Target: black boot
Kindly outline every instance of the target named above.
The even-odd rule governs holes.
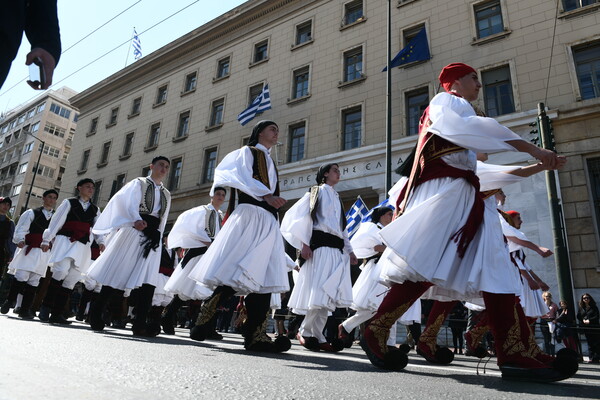
[[[197,341],[205,341],[211,334],[211,330],[214,331],[213,319],[215,318],[218,306],[225,303],[236,293],[231,287],[225,286],[221,286],[216,288],[212,295],[204,301],[194,327],[190,330],[190,338]]]
[[[168,335],[175,335],[174,323],[175,325],[175,318],[181,306],[184,302],[178,297],[180,296],[175,295],[173,301],[167,306],[164,314],[161,319],[161,325],[164,333]]]
[[[47,291],[42,303],[38,317],[42,322],[49,322],[50,314],[54,306],[55,300],[61,290],[62,286],[62,281],[59,281],[53,278],[51,278],[48,286]]]
[[[288,351],[291,346],[291,341],[285,336],[280,336],[274,341],[267,335],[266,330],[267,314],[270,307],[271,294],[258,294],[255,293],[247,295],[244,300],[247,312],[247,319],[244,328],[244,345],[245,349],[251,351],[276,353]]]
[[[31,306],[33,302],[37,288],[28,284],[25,284],[23,290],[23,297],[19,313],[19,317],[26,320],[31,320],[36,316],[31,310]]]
[[[103,286],[100,292],[90,306],[89,315],[90,328],[95,331],[101,331],[104,329],[105,325],[103,318],[104,312],[115,290],[111,287],[107,286]]]
[[[165,307],[159,306],[152,306],[148,316],[147,323],[147,331],[150,337],[154,337],[159,335],[161,331],[161,318],[164,308]]]
[[[25,283],[19,281],[13,277],[9,292],[7,298],[0,308],[0,314],[7,314],[10,309],[11,308],[15,307],[16,300],[19,294],[22,290]]]
[[[48,321],[52,324],[67,325],[71,324],[71,321],[68,321],[64,316],[64,309],[70,298],[70,296],[73,290],[61,286],[59,292],[55,294],[54,304],[51,310],[51,315]]]
[[[154,294],[155,287],[148,284],[143,284],[139,289],[138,297],[136,306],[134,310],[134,318],[132,324],[132,331],[134,336],[152,337],[157,336],[148,331],[147,318],[151,307],[153,294]]]
[[[84,287],[83,292],[80,299],[76,316],[76,320],[79,321],[84,321],[85,317],[85,312],[88,304],[91,300],[93,293],[93,291],[91,291]]]

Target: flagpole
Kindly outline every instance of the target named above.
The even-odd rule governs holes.
[[[133,40],[135,32],[135,28],[134,26],[133,31],[131,36],[130,45],[129,44],[128,49],[125,63],[124,67],[126,67],[127,66],[128,58],[132,45],[131,47],[131,41]]]
[[[389,190],[391,189],[392,179],[392,158],[391,153],[392,131],[392,117],[391,113],[392,109],[391,92],[392,89],[391,76],[391,0],[388,0],[387,29],[387,68],[386,75],[387,79],[386,106],[386,152],[385,171],[386,175],[385,180],[385,197],[387,198]]]

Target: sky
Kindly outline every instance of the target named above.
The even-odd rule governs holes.
[[[80,92],[134,62],[133,51],[131,44],[134,26],[141,42],[143,57],[176,39],[247,1],[245,0],[100,0],[58,0],[58,11],[63,53],[54,74],[52,90],[65,86]],[[6,81],[0,90],[0,113],[4,113],[31,101],[44,92],[32,90],[26,83],[28,77],[28,67],[24,65],[26,55],[31,49],[24,35],[19,52],[13,63]]]

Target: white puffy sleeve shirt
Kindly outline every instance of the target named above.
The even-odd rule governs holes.
[[[277,182],[277,174],[274,163],[270,155],[270,150],[260,144],[254,146],[265,153],[268,171],[269,183],[269,188],[257,180],[253,178],[253,165],[254,161],[252,153],[249,147],[245,146],[226,155],[224,159],[219,163],[215,170],[213,185],[211,189],[210,195],[214,195],[214,188],[220,186],[238,189],[249,195],[259,201],[263,201],[263,196],[273,194],[275,190]]]

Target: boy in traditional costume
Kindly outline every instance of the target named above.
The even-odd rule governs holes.
[[[39,208],[27,210],[19,219],[14,232],[13,241],[19,249],[8,267],[9,272],[15,276],[7,299],[0,312],[5,315],[10,308],[14,307],[18,294],[23,296],[18,316],[24,319],[33,319],[34,315],[30,309],[40,280],[46,273],[50,252],[43,252],[40,247],[42,242],[42,233],[47,229],[55,207],[58,196],[58,191],[51,189],[44,192],[42,197],[43,205]]]
[[[91,263],[91,244],[94,239],[91,228],[100,216],[100,209],[90,201],[95,191],[95,185],[93,180],[89,178],[84,178],[77,183],[78,196],[65,199],[56,210],[42,236],[41,251],[49,252],[51,241],[52,249],[48,262],[51,268],[52,276],[38,316],[40,320],[58,324],[71,324],[63,315],[63,312],[76,283],[80,281],[88,269]],[[95,238],[103,251],[104,246],[102,237]]]
[[[234,294],[245,296],[247,318],[243,328],[244,346],[247,350],[265,352],[286,352],[292,345],[287,337],[280,337],[273,341],[266,334],[264,325],[270,307],[271,293],[279,294],[289,291],[288,266],[278,222],[278,210],[287,201],[279,196],[278,173],[269,152],[277,143],[279,131],[276,122],[264,120],[256,124],[247,145],[226,155],[216,168],[211,193],[219,186],[231,188],[229,206],[223,227],[199,262],[194,265],[188,264],[186,268],[194,268],[188,276],[215,291],[212,296],[205,300],[195,325],[190,332],[190,338],[203,341],[213,328],[212,321],[219,304],[224,304]],[[235,207],[235,196],[239,195],[239,204]]]
[[[398,211],[400,216],[379,233],[387,247],[382,257],[390,260],[384,277],[390,282],[390,290],[366,329],[362,345],[372,363],[380,368],[403,369],[408,359],[402,352],[389,350],[386,344],[390,326],[430,287],[435,284],[451,299],[456,299],[483,296],[490,318],[491,328],[495,339],[498,362],[504,378],[537,381],[553,381],[567,378],[576,372],[577,365],[556,365],[553,361],[531,353],[532,348],[522,333],[522,319],[515,305],[514,281],[505,275],[513,273],[505,266],[505,253],[488,251],[497,247],[497,235],[487,235],[486,230],[499,223],[496,216],[494,222],[484,217],[485,204],[479,193],[479,181],[476,175],[476,152],[521,151],[539,159],[546,168],[555,168],[561,159],[555,153],[537,147],[523,139],[491,118],[479,117],[469,102],[477,99],[481,84],[474,68],[461,63],[454,63],[445,67],[440,74],[440,82],[446,91],[435,96],[424,114],[413,165],[408,183],[399,197]]]
[[[91,307],[89,316],[91,329],[95,331],[102,331],[105,325],[102,319],[102,315],[112,296],[117,295],[122,296],[124,291],[140,288],[135,317],[132,326],[133,335],[151,337],[160,333],[155,330],[149,331],[146,320],[150,309],[155,287],[159,284],[159,271],[162,248],[162,236],[166,224],[171,202],[170,192],[161,184],[170,169],[170,160],[163,156],[156,156],[150,166],[151,174],[146,177],[140,177],[132,180],[117,192],[110,200],[94,227],[94,234],[103,235],[113,232],[107,248],[90,267],[88,276],[102,286],[100,293]]]
[[[329,343],[323,334],[328,315],[339,307],[348,307],[352,302],[352,289],[350,277],[350,262],[357,265],[358,261],[352,249],[346,229],[346,218],[342,202],[334,187],[339,181],[341,177],[338,164],[332,163],[321,166],[317,174],[317,185],[312,187],[306,194],[287,211],[281,226],[281,231],[285,239],[298,250],[305,261],[301,267],[293,290],[288,301],[288,307],[296,314],[305,315],[297,336],[301,344],[309,350],[335,352],[343,349],[344,344],[338,337]]]

